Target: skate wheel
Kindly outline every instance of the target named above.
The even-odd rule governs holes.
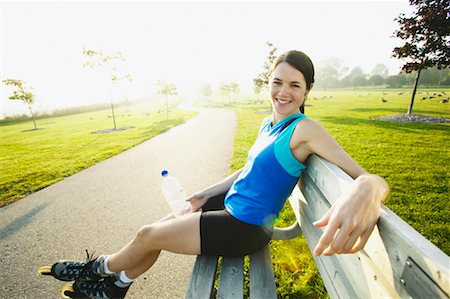
[[[73,297],[75,293],[72,284],[67,284],[61,289],[61,293],[62,297],[67,298],[73,298]]]
[[[51,267],[47,266],[42,266],[44,267],[40,267],[37,272],[38,272],[39,275],[52,275],[51,272]]]

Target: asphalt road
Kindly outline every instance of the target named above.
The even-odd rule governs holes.
[[[0,210],[0,298],[60,298],[60,289],[65,283],[50,277],[36,275],[38,266],[49,265],[60,259],[85,260],[85,249],[95,251],[96,255],[113,253],[132,240],[136,232],[142,225],[150,223],[166,215],[170,211],[162,196],[160,170],[166,168],[179,178],[188,193],[195,192],[222,179],[229,174],[229,167],[236,124],[235,112],[223,110],[203,110],[197,117],[133,148],[80,172]],[[183,298],[196,257],[163,252],[154,267],[136,280],[126,298]]]

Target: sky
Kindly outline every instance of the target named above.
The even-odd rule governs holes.
[[[162,80],[176,84],[179,94],[191,97],[198,96],[199,84],[212,82],[214,90],[222,82],[238,81],[243,91],[251,91],[253,78],[261,71],[268,52],[266,42],[271,41],[278,50],[278,54],[291,49],[301,50],[309,55],[315,64],[335,56],[350,68],[360,66],[368,74],[378,62],[385,64],[393,75],[398,73],[402,62],[391,57],[392,49],[402,43],[392,35],[399,25],[393,20],[402,13],[410,14],[412,10],[407,0],[385,1],[7,1],[1,0],[1,44],[0,73],[1,79],[20,79],[33,89],[36,99],[33,110],[50,111],[57,108],[72,107],[96,103],[109,102],[111,94],[115,101],[127,98],[131,100],[155,94],[155,81]],[[107,54],[120,51],[127,60],[119,65],[119,72],[132,74],[133,81],[122,81],[112,86],[108,67],[94,69],[83,67],[88,58],[82,53],[84,48],[102,51]],[[1,84],[0,118],[15,114],[27,113],[27,107],[21,102],[8,100],[14,89]]]

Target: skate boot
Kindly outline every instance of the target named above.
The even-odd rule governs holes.
[[[105,256],[100,256],[94,260],[87,252],[87,262],[63,261],[59,261],[50,267],[46,266],[38,269],[38,274],[43,275],[50,275],[61,281],[77,281],[79,280],[96,281],[111,275],[104,274],[103,267],[103,261],[105,258]]]
[[[124,283],[120,281],[118,277],[115,275],[103,279],[98,281],[77,281],[72,284],[67,285],[62,288],[61,293],[64,298],[80,298],[103,299],[119,299],[124,298],[128,290],[132,283]]]

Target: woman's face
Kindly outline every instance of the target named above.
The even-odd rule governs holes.
[[[294,68],[286,62],[279,63],[273,72],[269,83],[270,87],[270,92],[272,104],[275,113],[283,117],[289,116],[293,114],[299,113],[299,108],[303,103],[309,91],[307,90],[305,78],[301,72]]]

